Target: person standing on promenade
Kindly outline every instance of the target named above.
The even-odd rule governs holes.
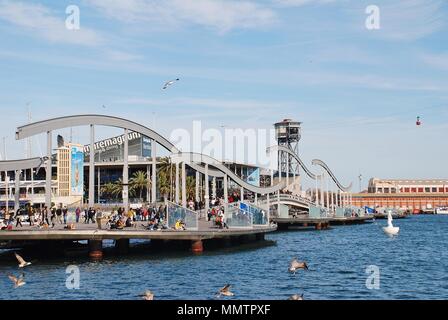
[[[76,223],[79,223],[81,212],[81,210],[78,206],[75,211],[76,219]]]
[[[87,224],[88,224],[88,217],[89,211],[87,207],[85,207],[84,210],[84,223]]]
[[[141,220],[145,221],[149,220],[147,219],[148,217],[148,208],[146,207],[144,207],[142,213],[143,219]]]
[[[62,210],[61,206],[59,206],[56,211],[56,214],[57,222],[60,224],[64,223],[62,221]]]
[[[27,207],[27,212],[29,220],[30,226],[34,226],[34,209],[30,204],[28,208]]]
[[[19,208],[16,213],[16,226],[17,228],[20,223],[20,227],[23,227],[22,223],[21,219],[22,220],[20,213],[21,212],[20,208]]]
[[[94,208],[92,207],[91,207],[88,212],[88,218],[87,223],[89,224],[91,220],[93,224],[94,222],[95,224],[95,220],[94,220],[96,212]]]
[[[101,208],[97,208],[96,211],[96,215],[97,229],[101,230],[102,228],[102,222],[103,214],[101,210],[99,209]]]
[[[68,224],[67,223],[67,218],[68,210],[66,206],[64,206],[62,210],[63,216],[64,225]]]
[[[55,226],[57,211],[55,207],[52,207],[51,212],[51,220],[52,228],[56,227]]]
[[[50,224],[48,218],[48,210],[47,206],[44,206],[44,208],[42,212],[42,221],[46,223],[49,227]]]

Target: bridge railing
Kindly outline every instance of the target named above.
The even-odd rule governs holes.
[[[309,212],[309,217],[312,218],[318,219],[323,218],[327,218],[328,216],[328,211],[326,208],[318,206],[310,205]]]
[[[269,218],[268,214],[266,210],[262,208],[248,203],[242,202],[240,202],[239,207],[241,210],[249,212],[252,214],[253,225],[260,226],[265,226],[269,225]]]
[[[225,221],[226,225],[230,228],[244,228],[249,229],[253,228],[253,214],[240,208],[239,202],[235,203],[230,203],[225,206]]]
[[[176,223],[180,220],[184,223],[187,230],[199,230],[199,217],[197,212],[193,211],[171,202],[167,201],[166,207],[167,219],[167,227],[171,229],[175,227]]]
[[[345,217],[345,209],[340,207],[337,207],[336,210],[335,215],[337,218],[341,218]]]
[[[280,200],[292,200],[304,203],[309,205],[312,202],[309,199],[302,197],[298,195],[282,194],[280,194]]]
[[[294,195],[282,194],[280,194],[280,202],[284,202],[291,201],[302,204],[305,208],[306,207],[310,206],[312,203],[309,199]],[[265,196],[258,199],[258,203],[254,204],[259,207],[266,206],[267,206],[267,200]],[[271,195],[270,200],[270,205],[277,205],[278,200],[278,196],[274,194],[275,195]],[[254,203],[253,201],[250,203]]]

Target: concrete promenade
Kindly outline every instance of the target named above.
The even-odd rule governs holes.
[[[75,230],[65,230],[62,225],[56,225],[54,229],[42,229],[25,225],[22,227],[15,228],[11,231],[0,231],[0,241],[17,240],[105,240],[109,239],[113,240],[122,239],[138,239],[179,240],[204,240],[218,238],[222,238],[245,235],[265,233],[275,231],[277,227],[259,227],[255,226],[251,229],[247,228],[220,229],[205,221],[200,220],[198,230],[177,230],[169,229],[157,231],[146,230],[143,226],[146,225],[146,221],[139,221],[136,228],[132,227],[128,227],[121,230],[106,230],[105,226],[100,230],[97,229],[97,225],[92,223],[90,224],[78,223]]]
[[[196,230],[177,230],[169,229],[152,231],[145,229],[146,221],[138,221],[135,227],[128,227],[121,230],[107,230],[104,223],[102,229],[97,229],[97,224],[92,224],[77,223],[74,230],[68,230],[64,229],[64,225],[56,225],[54,229],[49,228],[45,229],[40,229],[35,226],[24,225],[23,227],[17,227],[10,231],[0,231],[0,241],[5,243],[10,242],[44,242],[53,241],[58,242],[87,240],[89,244],[89,255],[94,258],[102,258],[102,240],[116,240],[116,246],[123,251],[127,251],[129,247],[129,241],[132,239],[144,239],[163,244],[172,241],[190,242],[192,251],[196,253],[204,252],[203,241],[222,240],[232,240],[231,242],[235,244],[251,241],[263,240],[265,233],[272,232],[277,230],[277,226],[255,226],[251,228],[242,228],[220,229],[212,225],[212,223],[204,220],[199,220],[199,228]]]

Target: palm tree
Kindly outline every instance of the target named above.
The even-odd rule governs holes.
[[[169,175],[170,171],[171,171],[171,167],[175,166],[171,163],[171,159],[168,157],[164,157],[160,159],[158,166],[158,172],[162,172],[168,175]]]
[[[163,157],[162,159],[161,157],[158,167],[158,172],[159,178],[160,180],[160,176],[164,176],[165,177],[161,178],[166,180],[165,184],[167,185],[168,192],[164,193],[166,198],[169,194],[169,199],[173,199],[173,192],[175,180],[175,165],[171,163],[171,159],[168,157]],[[164,194],[163,192],[160,193]]]
[[[118,182],[109,182],[102,186],[101,188],[101,192],[106,195],[109,199],[115,197],[121,197],[122,195],[123,186],[122,185],[121,180],[120,178]]]
[[[147,178],[147,176],[146,172],[142,171],[138,171],[134,173],[129,181],[129,192],[135,195],[138,190],[139,198],[142,199],[144,188],[149,188],[150,184],[150,179]]]
[[[171,188],[170,181],[166,173],[161,171],[158,174],[158,178],[157,182],[158,184],[159,192],[163,195],[164,199],[167,199],[169,192],[170,194]]]
[[[194,177],[190,176],[189,176],[187,177],[186,178],[186,189],[187,199],[195,199],[196,185],[196,180]]]

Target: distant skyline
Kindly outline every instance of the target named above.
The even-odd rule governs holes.
[[[167,136],[180,127],[192,131],[193,121],[201,121],[203,128],[271,129],[274,123],[286,118],[302,121],[301,156],[312,169],[311,159],[324,159],[344,185],[353,182],[354,190],[358,190],[358,176],[362,173],[364,189],[369,178],[448,178],[447,160],[448,104],[448,2],[441,0],[264,0],[260,1],[212,0],[134,0],[24,1],[0,0],[0,109],[1,113],[0,138],[7,136],[8,159],[24,158],[25,143],[14,139],[15,128],[27,122],[27,103],[34,121],[59,116],[90,113],[114,115],[141,123]],[[365,8],[370,5],[379,6],[381,21],[380,30],[367,30]],[[80,8],[80,30],[66,30],[66,7],[74,4]],[[75,142],[88,143],[88,134],[86,128],[73,128]],[[45,151],[45,139],[35,139],[32,145],[33,157]],[[105,129],[98,132],[100,138],[121,133],[117,130]],[[166,90],[161,90],[165,82],[177,78],[181,79]],[[421,116],[422,126],[415,126],[416,116]],[[67,138],[69,131],[60,132]]]

